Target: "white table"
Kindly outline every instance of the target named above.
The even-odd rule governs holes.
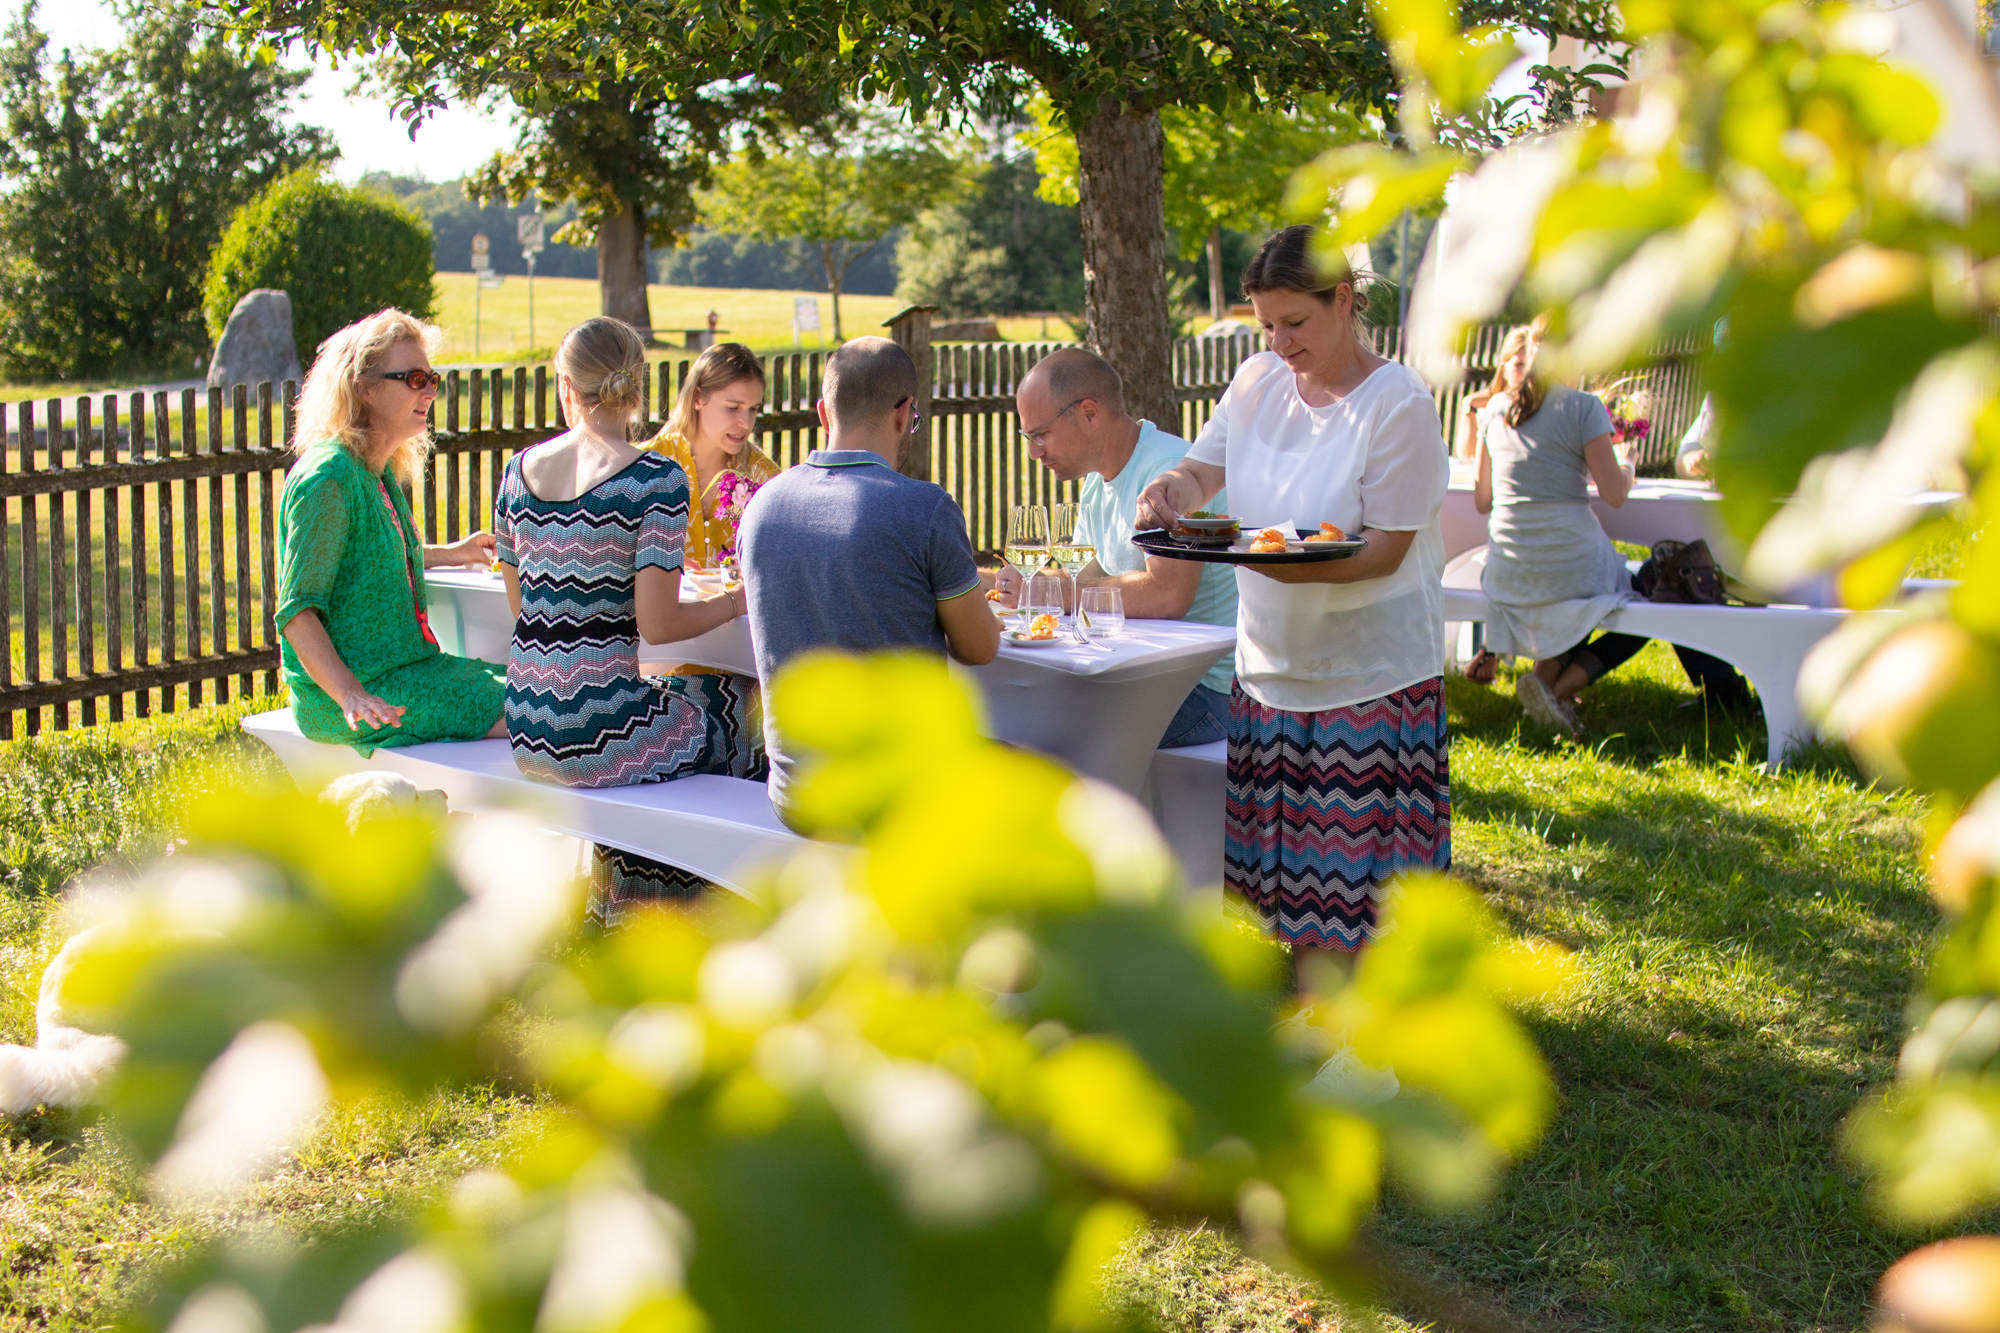
[[[1613,508],[1591,491],[1591,507],[1605,533],[1614,539],[1645,545],[1668,539],[1689,542],[1705,538],[1721,560],[1734,548],[1725,538],[1720,508],[1721,494],[1705,481],[1650,479],[1636,481],[1623,507]],[[1479,513],[1473,503],[1473,474],[1455,468],[1440,517],[1447,558],[1488,543],[1488,515]]]
[[[502,664],[508,660],[514,622],[500,574],[483,570],[433,569],[425,573],[431,626],[445,652]],[[641,644],[639,659],[642,665],[694,664],[754,676],[756,671],[747,618],[740,617],[706,634],[668,645]],[[693,601],[709,594],[684,578],[681,585],[682,601]]]
[[[973,669],[953,663],[953,670],[977,685],[986,703],[990,736],[1056,757],[1074,769],[1138,795],[1162,735],[1181,703],[1210,667],[1235,650],[1235,628],[1187,621],[1127,620],[1123,634],[1082,645],[1025,648],[1004,644],[994,662]]]
[[[989,736],[1053,756],[1078,771],[1138,795],[1161,735],[1188,693],[1210,667],[1235,650],[1235,628],[1179,621],[1128,620],[1124,634],[1083,645],[1061,644],[1046,648],[1003,647],[994,662],[979,668],[952,667],[978,687],[986,703]],[[432,627],[445,651],[499,663],[507,661],[513,622],[500,575],[483,571],[435,569],[426,573]],[[747,618],[741,617],[699,637],[667,645],[641,644],[641,664],[689,663],[754,676],[756,671]],[[683,598],[702,595],[683,582]]]

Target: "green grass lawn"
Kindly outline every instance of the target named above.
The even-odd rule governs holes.
[[[1554,741],[1523,722],[1506,676],[1492,687],[1450,682],[1455,871],[1480,888],[1515,929],[1559,941],[1578,955],[1581,984],[1526,1015],[1562,1090],[1549,1135],[1488,1204],[1461,1215],[1432,1216],[1393,1195],[1372,1227],[1378,1245],[1430,1280],[1505,1311],[1527,1328],[1851,1330],[1865,1326],[1868,1291],[1890,1259],[1924,1239],[1880,1224],[1836,1146],[1843,1117],[1892,1071],[1902,1011],[1938,925],[1917,862],[1922,800],[1867,785],[1832,746],[1807,751],[1782,775],[1763,774],[1761,725],[1679,706],[1693,697],[1669,651],[1656,644],[1586,697],[1586,742]],[[82,1117],[46,1114],[0,1127],[0,1327],[95,1327],[144,1261],[253,1218],[312,1232],[430,1195],[468,1162],[491,1160],[535,1124],[532,1104],[497,1092],[401,1112],[359,1114],[328,1127],[297,1165],[227,1217],[173,1218],[146,1201],[117,1147]],[[215,780],[201,761],[219,756],[250,775],[275,771],[223,709],[0,746],[0,980],[0,1038],[29,1036],[34,983],[57,938],[48,895],[96,863],[149,857],[165,845],[185,786]],[[1106,1276],[1108,1301],[1140,1322],[1177,1333],[1360,1327],[1298,1282],[1241,1257],[1222,1234],[1161,1231],[1131,1248]]]

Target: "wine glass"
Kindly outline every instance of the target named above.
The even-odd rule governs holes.
[[[1049,511],[1041,505],[1018,505],[1010,508],[1005,537],[1005,557],[1026,582],[1050,559]]]
[[[1073,587],[1077,576],[1096,556],[1096,549],[1078,529],[1081,519],[1081,507],[1073,502],[1050,506],[1051,558],[1068,575]],[[1089,625],[1088,613],[1079,605],[1080,621],[1087,629]]]

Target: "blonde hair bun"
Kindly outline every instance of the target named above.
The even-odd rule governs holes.
[[[635,327],[611,317],[595,317],[573,328],[563,339],[554,356],[556,370],[568,379],[590,412],[602,410],[626,417],[639,408],[646,369],[644,341]]]

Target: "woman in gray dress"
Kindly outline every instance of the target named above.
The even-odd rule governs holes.
[[[1516,680],[1516,693],[1528,715],[1550,727],[1576,734],[1580,729],[1574,706],[1584,688],[1637,653],[1648,640],[1628,634],[1592,631],[1634,595],[1627,566],[1591,511],[1587,482],[1595,481],[1599,498],[1614,508],[1623,506],[1635,479],[1634,463],[1614,434],[1608,412],[1594,395],[1559,384],[1549,385],[1531,373],[1539,342],[1533,326],[1512,330],[1499,355],[1501,388],[1479,413],[1474,498],[1478,511],[1489,514],[1489,547],[1481,584],[1491,606],[1486,628],[1486,653],[1534,657],[1536,667]],[[1709,696],[1732,702],[1747,691],[1733,669],[1713,657],[1676,647],[1684,668]]]

